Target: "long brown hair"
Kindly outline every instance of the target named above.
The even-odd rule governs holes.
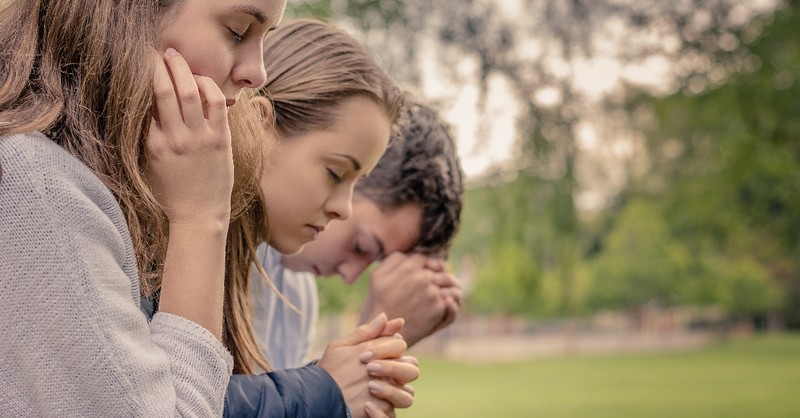
[[[0,6],[0,136],[37,131],[42,132],[86,164],[116,196],[127,221],[138,263],[142,293],[148,296],[160,288],[160,272],[166,250],[168,223],[143,176],[144,158],[143,146],[149,129],[153,99],[152,79],[153,73],[152,52],[162,25],[180,6],[181,0],[26,0]],[[263,154],[263,141],[233,140],[235,174],[231,216],[238,216],[246,210],[257,193]],[[229,117],[233,138],[254,138],[258,119],[250,115],[246,105],[241,110],[231,111]]]
[[[404,95],[377,65],[353,36],[325,22],[309,19],[302,19],[283,25],[265,39],[264,54],[268,82],[258,93],[272,101],[273,112],[265,117],[265,129],[273,129],[280,140],[287,140],[310,131],[327,129],[334,124],[340,104],[349,98],[360,96],[369,98],[382,108],[391,122],[395,122],[401,113],[404,103]],[[238,373],[252,373],[255,366],[267,371],[271,369],[256,341],[251,324],[252,302],[249,292],[249,266],[255,263],[264,279],[277,292],[256,260],[253,247],[266,239],[265,211],[263,205],[268,197],[262,196],[261,202],[257,202],[245,215],[234,220],[230,232],[239,236],[229,240],[229,261],[235,261],[235,266],[229,266],[228,285],[226,289],[225,333],[227,345],[234,355],[235,363],[234,370]]]

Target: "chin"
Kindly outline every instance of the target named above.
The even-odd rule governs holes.
[[[276,243],[271,245],[273,248],[283,255],[290,256],[298,253],[302,251],[306,243]]]

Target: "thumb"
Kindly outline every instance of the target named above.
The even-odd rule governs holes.
[[[373,339],[379,336],[384,329],[388,318],[384,312],[376,316],[370,323],[361,325],[343,337],[336,341],[336,346],[353,346]]]
[[[390,336],[394,335],[399,332],[403,328],[404,324],[404,318],[396,318],[387,321],[384,328],[379,336]]]

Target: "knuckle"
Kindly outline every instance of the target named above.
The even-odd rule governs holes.
[[[200,102],[201,98],[198,90],[194,89],[189,91],[181,92],[180,97],[181,101],[187,104],[195,104]]]
[[[226,100],[224,96],[218,95],[214,95],[214,96],[206,98],[208,107],[218,110],[222,110],[226,108]]]
[[[154,89],[154,97],[157,102],[163,102],[171,99],[174,95],[174,91],[171,86],[156,86]]]
[[[188,143],[180,138],[175,138],[170,145],[170,150],[177,155],[182,155],[188,152]]]

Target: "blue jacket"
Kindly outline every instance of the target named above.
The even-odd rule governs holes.
[[[322,367],[312,364],[300,368],[280,370],[258,375],[232,375],[226,392],[224,417],[280,418],[290,417],[309,418],[349,418],[346,402],[340,389],[331,376]],[[140,308],[151,319],[157,308],[157,302],[152,299],[142,298]]]
[[[226,395],[224,417],[258,417],[263,418],[282,417],[296,417],[343,418],[347,417],[346,404],[339,387],[328,373],[318,365],[309,365],[302,368],[279,370],[259,375],[232,375]]]

